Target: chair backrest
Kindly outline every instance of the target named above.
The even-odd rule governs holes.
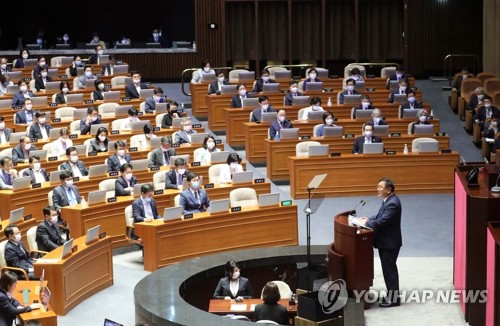
[[[133,226],[134,222],[133,215],[132,205],[128,205],[125,209],[124,211],[124,215],[126,223],[126,226]]]
[[[496,78],[495,74],[487,72],[482,72],[477,74],[476,78],[482,81],[483,85],[486,80],[492,78]]]
[[[0,151],[0,158],[7,157],[12,158],[12,148],[7,148]]]
[[[36,236],[37,226],[34,226],[29,229],[28,230],[26,235],[29,248],[30,251],[34,251],[38,250],[38,246],[36,240]]]
[[[155,120],[155,126],[160,127],[161,127],[163,118],[167,113],[163,113],[156,115]]]
[[[70,123],[70,134],[80,134],[80,120],[75,120]]]
[[[73,118],[74,111],[77,109],[74,107],[62,107],[55,110],[55,118],[66,118],[68,117]]]
[[[179,194],[175,196],[174,199],[174,205],[175,207],[179,207],[180,205],[180,194]]]
[[[47,195],[48,197],[48,202],[49,206],[53,206],[53,201],[52,197],[53,193],[53,190],[52,190],[50,191],[49,191]]]
[[[410,122],[408,125],[407,133],[410,134],[412,133],[412,127],[414,123],[415,122]]]
[[[36,83],[35,79],[31,79],[29,82],[29,89],[31,90],[35,90],[35,81]]]
[[[116,179],[112,178],[114,179],[109,179],[103,180],[100,182],[99,183],[99,190],[105,190],[107,191],[106,196],[106,198],[114,197],[115,195],[115,181]]]
[[[470,97],[477,87],[481,87],[482,83],[480,79],[474,78],[467,78],[466,80],[462,81],[461,88],[461,97],[463,98],[468,102],[470,99]]]
[[[325,78],[323,77],[321,77],[325,74],[328,75],[328,69],[323,68],[319,67],[315,67],[315,68],[318,73],[317,79]],[[305,77],[306,79],[309,78],[309,73],[312,68],[308,68],[305,73]]]
[[[232,190],[229,195],[230,203],[231,207],[242,206],[240,207],[245,207],[258,206],[258,200],[257,195],[255,189],[251,188],[247,188],[243,187],[245,188],[240,188]]]
[[[115,108],[120,105],[117,103],[110,102],[108,103],[103,103],[98,106],[98,113],[103,116],[114,116],[115,114]]]
[[[412,152],[419,152],[419,143],[422,142],[438,142],[436,139],[428,137],[421,137],[413,139],[411,149]]]
[[[121,124],[124,119],[126,119],[128,118],[123,118],[123,119],[119,119],[113,120],[111,126],[111,130],[119,130]]]
[[[298,110],[297,116],[297,120],[301,120],[305,110],[305,108],[302,108]]]
[[[396,67],[385,67],[381,69],[381,74],[379,75],[383,78],[388,78],[393,74],[396,72]]]
[[[271,79],[275,79],[275,72],[278,71],[286,71],[287,69],[283,67],[270,67],[269,69],[268,67],[269,74],[270,72],[270,77]]]
[[[209,179],[209,183],[213,183],[215,184],[219,183],[220,177],[220,171],[223,166],[227,164],[228,163],[221,163],[219,164],[211,165],[208,170]]]
[[[70,76],[70,71],[69,67],[65,69],[65,75]]]
[[[229,78],[229,83],[238,83],[239,81],[239,73],[242,72],[249,72],[248,70],[244,69],[234,69],[229,72],[228,80]]]
[[[296,144],[296,156],[308,156],[308,147],[312,145],[321,145],[321,143],[316,141],[303,141],[305,142],[300,142]]]
[[[241,315],[233,315],[235,316],[231,316],[231,319],[237,320],[250,321],[250,320],[247,316]]]
[[[324,125],[322,124],[318,124],[314,126],[313,129],[313,137],[318,137],[317,133],[320,126]]]
[[[153,175],[153,181],[154,189],[156,190],[160,190],[165,188],[165,183],[166,171],[162,170],[162,171],[155,172]]]
[[[9,240],[5,240],[0,242],[0,268],[2,267],[6,267],[7,265],[5,258],[5,247],[8,241]]]
[[[142,143],[141,140],[143,136],[144,135],[140,134],[138,135],[134,135],[130,137],[130,147],[141,147]]]
[[[344,77],[348,77],[351,76],[351,70],[354,68],[358,68],[360,71],[360,75],[364,77],[365,79],[366,75],[365,67],[361,65],[349,64],[344,69]]]
[[[194,159],[195,161],[197,157],[198,157],[199,153],[205,150],[203,147],[201,147],[196,149],[195,149],[193,153]]]
[[[303,89],[304,81],[303,80],[299,82],[298,84],[298,88],[301,92]]]
[[[271,320],[260,320],[255,323],[258,323],[272,325],[280,325],[276,322]]]
[[[145,102],[141,102],[139,106],[139,111],[145,113]]]
[[[51,155],[50,154],[52,150],[52,143],[46,143],[48,144],[44,144],[42,148],[42,149],[47,151],[47,153],[50,153],[47,155]]]
[[[112,78],[111,79],[111,84],[112,88],[117,87],[115,86],[125,85],[127,77],[128,78],[130,77],[124,76],[117,76]]]
[[[78,78],[80,77],[77,77],[73,78],[73,90],[77,90],[79,89],[78,84]],[[68,75],[69,77],[69,74]]]
[[[499,91],[500,91],[500,78],[489,78],[491,79],[487,79],[484,83],[484,90],[486,94],[490,95],[494,94]]]
[[[54,103],[55,103],[56,99],[57,93],[56,93],[52,95],[51,98],[51,102]]]
[[[496,92],[496,93],[492,95],[493,103],[494,106],[499,107],[500,105],[500,91]]]

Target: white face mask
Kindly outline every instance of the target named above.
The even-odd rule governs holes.
[[[31,144],[25,144],[24,147],[25,150],[27,151],[31,149]]]
[[[23,85],[24,86],[20,86],[20,91],[24,93],[25,92],[28,90],[27,86]]]
[[[466,74],[464,74],[463,76],[462,74],[463,80],[467,79],[468,75]]]
[[[477,95],[478,99],[480,100],[484,99],[484,94],[481,94]]]
[[[154,33],[152,34],[154,38],[158,38],[159,36],[159,34],[158,33]]]
[[[427,117],[423,115],[419,117],[419,121],[424,122],[426,121]]]
[[[99,55],[103,55],[103,50],[100,50],[96,53]]]
[[[80,60],[76,60],[75,63],[75,65],[80,66],[81,65],[81,61]]]
[[[78,160],[78,156],[76,155],[72,155],[71,157],[70,155],[70,160],[72,163],[76,163]]]
[[[317,111],[320,110],[320,106],[316,105],[312,105],[312,109],[313,111]]]
[[[371,137],[372,133],[372,131],[365,131],[364,134],[366,137]]]
[[[231,168],[234,169],[239,165],[237,162],[231,162],[230,165]]]
[[[70,180],[66,180],[65,183],[67,187],[69,187],[73,185],[73,180],[72,179]]]
[[[104,84],[98,84],[98,89],[100,90],[104,90],[105,86]]]
[[[14,237],[14,241],[19,243],[20,241],[21,243],[21,234],[19,233],[20,234],[16,234]]]
[[[207,148],[209,149],[213,149],[215,146],[215,144],[212,140],[211,142],[207,142]]]
[[[491,106],[491,104],[490,103],[486,103],[483,105],[487,108],[490,108]]]
[[[177,170],[178,174],[183,175],[184,175],[184,174],[186,170],[187,169],[179,169]]]
[[[218,77],[218,81],[221,83],[223,83],[225,78],[223,77]]]
[[[401,91],[406,91],[407,87],[406,86],[402,86],[400,87]]]
[[[261,106],[262,110],[267,110],[269,106],[268,104],[262,104]]]
[[[62,89],[63,94],[64,93],[68,93],[69,92],[69,88],[66,87]]]
[[[123,157],[125,154],[125,150],[117,150],[117,155]]]
[[[211,68],[209,67],[204,67],[203,70],[205,70],[203,71],[207,73],[210,72]]]
[[[22,53],[22,58],[25,59],[26,59],[30,56],[26,53],[24,53],[23,55]]]
[[[286,117],[284,116],[279,116],[278,119],[280,122],[284,122],[286,119]]]
[[[33,105],[29,104],[27,105],[26,106],[26,110],[31,111],[32,110],[32,106]]]
[[[325,119],[325,123],[328,125],[332,125],[333,123],[333,119]]]
[[[69,39],[69,37],[68,36],[64,36],[63,39],[64,41],[68,41]]]
[[[98,117],[99,116],[91,116],[91,121],[93,122],[97,121]]]
[[[41,163],[33,163],[33,168],[35,171],[39,171],[41,168]]]
[[[236,280],[237,279],[240,277],[240,272],[234,272],[232,275],[232,279]]]
[[[378,123],[381,121],[381,118],[379,117],[375,117],[374,120],[377,124]]]
[[[130,181],[132,178],[133,174],[132,173],[128,173],[130,174],[125,175],[125,179],[128,181]]]
[[[183,130],[187,132],[191,131],[192,130],[192,126],[190,125],[185,125],[184,127],[183,125]]]
[[[1,64],[0,67],[3,71],[4,70],[7,68],[7,65],[5,64]]]
[[[263,75],[262,80],[265,82],[269,81],[269,76],[264,76]]]
[[[354,86],[350,85],[348,85],[347,88],[347,90],[352,92],[354,90]]]
[[[46,66],[46,62],[44,61],[42,61],[38,64],[42,67],[45,67]]]
[[[92,72],[91,71],[87,71],[86,70],[85,75],[87,78],[91,78],[92,76]]]
[[[356,81],[359,80],[359,76],[355,75],[355,76],[350,77]]]
[[[365,110],[366,109],[370,106],[370,102],[362,102],[362,106]]]
[[[58,216],[57,215],[55,216],[51,216],[50,223],[53,225],[57,224],[58,220]]]
[[[292,93],[297,93],[298,92],[298,88],[296,87],[292,87],[291,90]]]
[[[138,84],[142,81],[141,80],[140,78],[133,78],[133,83]]]
[[[98,137],[101,142],[104,142],[106,140],[106,136],[100,136]]]
[[[309,75],[311,79],[315,79],[317,75],[318,74],[313,73]]]
[[[46,118],[44,117],[40,117],[42,118],[38,118],[40,119],[38,120],[40,124],[44,124],[46,122]]]
[[[245,96],[246,94],[246,90],[240,90],[239,92],[240,96]]]

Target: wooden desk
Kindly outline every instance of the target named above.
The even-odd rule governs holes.
[[[233,213],[224,213],[211,216],[208,212],[196,213],[193,219],[172,221],[165,223],[161,220],[155,220],[149,223],[135,223],[135,232],[143,239],[144,251],[144,268],[148,271],[153,271],[161,267],[187,259],[218,252],[248,248],[294,245],[298,245],[297,205],[281,207],[251,207],[243,208],[241,212]]]
[[[39,260],[34,264],[35,274],[40,275],[45,269],[45,278],[50,285],[51,293],[51,305],[54,311],[59,315],[65,315],[73,308],[89,297],[108,287],[113,285],[113,269],[111,245],[111,237],[106,237],[88,245],[85,244],[85,237],[74,238],[74,245],[79,249],[64,259],[60,259],[62,252],[62,246],[52,251]]]
[[[267,177],[272,180],[290,180],[290,173],[287,166],[287,157],[296,155],[296,144],[300,142],[299,140],[285,140],[277,141],[264,139],[264,147],[266,154]],[[343,138],[328,138],[319,137],[310,139],[313,141],[317,141],[323,144],[329,144],[329,152],[339,152],[343,155],[352,153],[353,139]],[[412,140],[419,137],[414,135],[404,135],[403,133],[401,137],[391,137],[387,136],[382,138],[385,150],[393,150],[401,154],[406,143],[411,152],[411,148]],[[449,136],[434,136],[433,138],[439,141],[439,146],[440,150],[449,148]]]
[[[246,159],[252,163],[261,163],[266,162],[267,153],[264,140],[268,139],[269,124],[265,124],[250,122],[245,122],[243,125],[243,129],[245,136]],[[356,135],[360,135],[361,130],[364,120],[356,120],[350,119],[348,120],[340,120],[334,123],[338,126],[344,126],[344,133],[353,133]],[[388,120],[390,132],[398,132],[402,135],[408,135],[408,124],[414,120],[402,119]],[[312,122],[292,121],[293,127],[298,128],[300,136],[313,136],[313,127],[319,123],[317,121]],[[438,119],[433,120],[434,132],[439,132],[440,128],[440,124]],[[351,139],[351,149],[355,139]],[[397,149],[401,150],[402,147]]]
[[[208,109],[207,104],[204,97],[208,94],[208,85],[211,84],[207,82],[197,83],[193,83],[189,82],[189,87],[191,95],[191,101],[192,115],[196,117],[208,117]]]
[[[23,305],[27,305],[33,303],[35,299],[39,301],[39,293],[40,281],[26,281],[18,280],[17,285],[17,290],[14,294],[14,298],[19,301]],[[30,312],[24,313],[19,315],[19,317],[23,323],[24,323],[30,320],[37,320],[44,326],[57,326],[57,315],[52,309],[50,304],[46,312],[44,309],[37,309]],[[23,294],[18,292],[23,289],[29,289],[29,303],[23,303]],[[44,281],[44,286],[47,286],[48,281]],[[53,302],[53,299],[50,301]]]
[[[76,237],[83,236],[88,229],[97,225],[101,225],[101,230],[105,231],[112,241],[113,248],[129,245],[125,238],[125,226],[124,211],[127,206],[132,204],[135,199],[133,196],[122,196],[117,198],[117,202],[113,203],[104,203],[85,208],[80,205],[76,205],[72,207],[62,207],[62,217],[67,221],[70,226],[71,237]],[[222,185],[218,184],[213,188],[206,189],[208,195],[211,200],[225,199],[229,198],[229,193],[233,190],[242,186],[246,187],[250,187],[256,190],[257,194],[263,194],[270,193],[270,183],[253,183],[239,186],[235,186],[227,184]],[[181,192],[174,189],[166,189],[163,194],[154,196],[158,209],[158,213],[162,216],[165,208],[174,206],[174,198]],[[107,214],[101,214],[105,210]]]
[[[222,315],[233,314],[240,315],[244,315],[252,319],[255,308],[257,304],[265,303],[262,299],[244,299],[243,302],[237,302],[234,300],[214,299],[210,300],[208,312],[215,314]],[[297,305],[289,305],[289,299],[281,299],[278,303],[286,307],[291,318],[297,315]],[[245,310],[233,310],[231,309],[233,305],[237,305],[241,307],[245,306]]]
[[[432,153],[420,154],[416,153],[391,155],[379,154],[356,155],[350,154],[339,157],[316,157],[312,158],[291,156],[287,158],[287,165],[290,171],[290,195],[295,199],[307,198],[306,186],[314,176],[324,173],[329,174],[321,185],[321,193],[328,197],[355,196],[373,195],[376,191],[375,187],[380,178],[389,176],[395,183],[397,193],[404,194],[452,193],[454,188],[454,168],[459,161],[459,155],[456,151],[450,154]]]

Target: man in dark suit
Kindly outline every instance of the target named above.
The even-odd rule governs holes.
[[[34,259],[30,257],[29,251],[25,248],[22,242],[21,237],[21,233],[16,225],[12,224],[6,227],[4,231],[5,236],[8,240],[8,241],[5,247],[5,259],[8,267],[13,267],[18,268],[23,270],[27,273],[30,280],[37,280],[38,278],[34,276],[34,266],[33,268]],[[22,278],[24,277],[22,272],[16,272],[17,275]]]
[[[52,81],[52,79],[49,75],[48,77],[48,69],[45,67],[41,67],[39,71],[40,71],[40,74],[34,76],[35,80],[35,87],[38,93],[42,88],[44,90],[46,87],[46,83]]]
[[[499,132],[500,132],[500,113],[493,113],[490,121],[485,123],[484,126],[484,137],[490,139],[495,139],[495,135]],[[498,147],[499,146],[495,146],[495,141],[488,143],[489,151],[491,152],[495,152]],[[500,144],[500,136],[496,142]]]
[[[41,161],[39,156],[37,155],[31,155],[29,159],[30,167],[30,168],[25,170],[23,173],[23,177],[31,177],[31,184],[41,183],[49,181],[49,174],[45,169],[41,167]]]
[[[165,181],[165,189],[177,189],[182,190],[183,178],[190,172],[186,170],[186,161],[182,158],[177,158],[174,163],[175,168],[170,170],[166,172]]]
[[[101,123],[101,120],[98,114],[98,111],[96,107],[92,106],[87,109],[87,116],[81,119],[80,123],[80,127],[81,135],[85,135],[89,133],[90,133],[91,127],[92,125]]]
[[[360,218],[360,223],[374,230],[374,247],[378,249],[381,262],[384,279],[388,292],[388,296],[380,303],[380,307],[400,306],[399,289],[399,277],[396,263],[402,242],[401,227],[401,218],[402,210],[401,203],[398,197],[395,193],[395,187],[393,181],[383,177],[379,182],[377,188],[378,196],[383,199],[383,203],[377,214],[369,218],[365,217]]]
[[[154,219],[159,219],[163,217],[158,214],[156,202],[153,198],[153,193],[154,189],[152,185],[148,184],[141,185],[141,196],[133,202],[132,207],[134,223],[145,222],[150,222]]]
[[[133,175],[132,171],[133,167],[130,163],[124,163],[120,168],[121,176],[115,180],[115,196],[129,196],[133,193],[133,189],[137,182],[137,178]]]
[[[175,144],[185,144],[183,143],[190,144],[191,142],[191,135],[192,135],[198,132],[197,131],[192,129],[192,124],[190,119],[189,118],[185,118],[182,124],[182,130],[175,132],[174,140],[173,140]]]
[[[161,146],[151,151],[148,155],[150,161],[150,165],[157,166],[168,166],[170,162],[170,158],[176,155],[176,151],[175,148],[172,148],[172,140],[171,136],[162,136],[161,141]]]
[[[2,116],[0,116],[0,144],[4,144],[9,142],[10,138],[11,129],[6,127],[5,124],[5,118]]]
[[[269,100],[267,96],[264,95],[259,97],[258,102],[259,100],[260,107],[253,110],[252,113],[251,118],[251,122],[255,122],[260,123],[261,119],[262,113],[275,112],[276,112],[269,104]]]
[[[352,115],[353,118],[356,118],[356,115],[357,111],[368,110],[372,110],[374,109],[372,105],[370,97],[367,95],[363,95],[361,100],[361,104],[357,106],[355,106]]]
[[[231,102],[230,107],[233,108],[242,108],[242,99],[247,98],[251,98],[250,94],[248,94],[246,90],[246,86],[243,84],[238,84],[237,88],[238,94],[233,96],[231,99]]]
[[[48,123],[46,123],[46,116],[45,112],[41,111],[37,111],[39,112],[36,112],[35,117],[37,119],[37,123],[35,123],[31,125],[29,135],[31,139],[48,139],[49,137],[50,129],[52,129],[51,125]]]
[[[366,123],[373,126],[380,125],[387,125],[387,123],[382,117],[380,109],[376,108],[377,109],[374,109],[371,115],[372,118]]]
[[[153,97],[147,98],[145,101],[145,112],[148,113],[154,113],[156,108],[156,103],[165,103],[165,99],[163,89],[159,87],[156,87],[153,92]]]
[[[460,96],[461,88],[462,81],[470,77],[473,77],[473,75],[470,75],[467,68],[465,67],[464,66],[461,70],[461,74],[455,79],[452,86],[452,90],[458,91],[457,92],[458,96]]]
[[[99,64],[98,59],[100,54],[103,54],[103,49],[101,45],[96,45],[95,49],[95,53],[90,55],[88,59],[87,64],[91,65],[98,64]]]
[[[43,210],[45,220],[40,223],[37,228],[36,235],[36,239],[38,250],[49,252],[61,246],[64,242],[59,231],[58,222],[58,214],[56,209],[52,206],[46,206]]]
[[[298,84],[296,81],[292,81],[290,84],[290,90],[285,97],[285,106],[289,106],[293,105],[293,98],[297,96],[301,96],[303,95],[300,91],[299,93]]]
[[[12,151],[12,159],[14,163],[27,163],[29,162],[30,152],[38,149],[35,146],[31,144],[31,140],[30,137],[26,136],[22,136],[20,139],[20,144],[13,148]]]
[[[85,166],[83,161],[79,160],[78,155],[77,149],[73,146],[66,149],[66,155],[68,159],[67,161],[61,164],[60,169],[61,170],[65,170],[71,172],[74,177],[86,176],[88,175],[88,171],[86,167]]]
[[[70,171],[64,170],[60,174],[61,185],[54,188],[52,196],[53,205],[59,214],[62,207],[78,204],[82,201],[77,187],[73,185],[73,175]]]
[[[409,75],[405,74],[403,65],[398,65],[396,68],[396,69],[395,73],[391,74],[387,80],[386,84],[386,88],[389,89],[390,89],[390,81],[398,81],[404,80],[406,81],[406,85],[410,85],[408,76]]]
[[[160,46],[163,48],[168,47],[167,39],[162,34],[158,29],[154,29],[152,32],[152,36],[148,38],[147,43],[160,43]]]
[[[18,83],[18,84],[20,91],[14,94],[13,97],[12,102],[12,106],[15,107],[23,106],[26,100],[33,97],[37,97],[36,96],[28,87],[28,82],[23,79],[20,79]]]
[[[131,158],[130,154],[126,153],[126,143],[122,140],[117,140],[114,145],[115,149],[115,154],[114,154],[109,157],[108,158],[107,162],[108,168],[108,172],[116,171],[117,172],[119,171],[121,166],[125,163],[129,163],[131,162]]]
[[[12,190],[13,188],[13,180],[18,176],[17,172],[13,167],[13,163],[12,159],[6,156],[7,157],[4,157],[0,158],[0,189],[3,190]]]
[[[394,103],[394,99],[396,94],[405,95],[407,95],[410,91],[411,90],[408,86],[408,84],[405,79],[401,79],[399,82],[399,88],[392,91],[391,92],[390,94],[387,102],[390,103]]]
[[[276,135],[276,133],[282,130],[282,129],[293,128],[293,127],[292,123],[288,120],[286,118],[286,111],[282,109],[283,110],[279,110],[277,116],[277,120],[273,121],[270,126],[269,131],[269,135],[270,139],[275,139]]]
[[[422,108],[422,104],[420,102],[416,101],[415,93],[414,91],[410,89],[407,94],[408,101],[402,104],[402,109],[418,109]]]
[[[140,98],[140,89],[148,89],[147,85],[146,84],[141,82],[141,76],[139,72],[132,72],[131,76],[132,78],[132,83],[127,85],[125,89],[126,93],[126,97],[133,98]]]
[[[217,79],[211,83],[210,82],[208,94],[217,94],[217,95],[221,94],[222,86],[223,85],[229,85],[228,81],[225,79],[224,72],[220,70],[216,72],[216,75]]]
[[[180,195],[180,204],[183,208],[183,214],[186,214],[198,212],[203,212],[207,210],[210,205],[210,201],[205,190],[200,188],[200,180],[197,174],[193,172],[189,172],[187,176],[187,180],[189,187],[184,191]]]
[[[484,123],[484,121],[492,117],[492,115],[496,113],[500,113],[500,111],[497,107],[493,106],[492,105],[492,98],[489,96],[485,96],[483,105],[478,108],[476,114],[475,119],[477,123]]]
[[[253,91],[255,93],[259,93],[263,91],[263,84],[277,83],[276,82],[276,81],[272,79],[270,79],[270,74],[268,69],[263,69],[261,72],[261,78],[257,80],[256,79],[255,85]]]
[[[1,57],[0,60],[0,75],[2,75],[4,74],[12,71],[12,68],[8,66],[8,59],[5,57]]]
[[[483,104],[484,98],[486,95],[484,92],[484,91],[483,87],[477,87],[474,92],[471,96],[468,104],[466,109],[475,111],[476,108],[481,104]]]
[[[348,78],[346,82],[346,89],[339,93],[339,99],[338,103],[340,104],[344,104],[344,96],[347,95],[356,95],[360,94],[355,90],[355,85],[356,81],[352,78]]]
[[[363,127],[364,133],[364,135],[356,138],[353,146],[352,153],[355,154],[362,154],[363,152],[363,144],[366,143],[378,143],[382,142],[380,138],[378,136],[374,136],[373,133],[373,126],[369,124],[365,124]]]
[[[35,120],[35,113],[32,109],[32,100],[30,99],[25,99],[22,109],[16,113],[15,118],[15,123],[16,125],[20,125],[27,126],[32,124]]]
[[[116,61],[114,55],[113,56],[112,54],[108,56],[109,60],[110,61],[106,64],[102,66],[102,70],[101,72],[103,76],[113,75],[114,73],[113,67],[116,65]]]

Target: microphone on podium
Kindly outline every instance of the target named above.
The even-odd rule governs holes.
[[[500,172],[496,180],[495,185],[496,186],[494,186],[489,190],[493,193],[500,193],[500,187],[499,183],[500,179]]]
[[[358,208],[361,204],[361,208],[362,207],[366,205],[366,201],[365,200],[361,200],[351,211],[352,214],[351,215],[355,216],[356,214],[356,208]]]

